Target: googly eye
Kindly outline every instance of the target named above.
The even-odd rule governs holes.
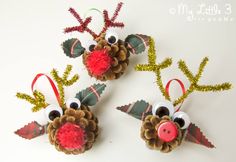
[[[106,41],[111,45],[117,43],[118,39],[118,37],[117,33],[112,31],[108,31],[105,36]]]
[[[67,100],[66,103],[66,107],[68,108],[72,108],[76,110],[80,108],[81,104],[80,100],[76,98],[71,98]]]
[[[97,42],[95,40],[91,40],[87,42],[86,47],[86,51],[87,51],[91,52],[94,51],[95,46],[96,48]]]
[[[168,101],[163,101],[165,102],[159,102],[155,104],[154,105],[152,109],[152,114],[160,117],[160,118],[166,115],[168,116],[172,116],[174,112],[174,107],[172,103]]]
[[[179,124],[181,129],[185,129],[189,126],[190,122],[190,118],[189,117],[186,113],[180,111],[173,114],[175,115],[172,116],[172,120],[177,123]]]
[[[62,116],[63,114],[62,108],[58,107],[60,106],[52,105],[50,105],[46,107],[45,110],[45,114],[48,121],[48,122],[52,122],[55,118]]]

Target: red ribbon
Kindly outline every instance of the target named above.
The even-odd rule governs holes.
[[[34,89],[34,86],[37,81],[40,77],[45,76],[48,80],[53,90],[59,104],[60,105],[61,105],[61,101],[59,92],[58,91],[56,86],[51,78],[45,74],[41,73],[40,73],[36,75],[31,84],[31,89],[33,93]]]
[[[176,81],[180,86],[183,94],[187,93],[186,92],[185,87],[182,81],[178,79],[172,79],[169,81],[168,82],[166,85],[165,90],[168,96],[170,96],[169,93],[170,84],[174,81]],[[175,112],[179,111],[183,103],[182,101],[180,105]]]

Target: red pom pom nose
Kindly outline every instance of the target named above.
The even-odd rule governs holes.
[[[111,58],[106,50],[107,49],[102,49],[104,50],[98,50],[91,52],[87,58],[86,63],[88,69],[92,75],[99,76],[103,75],[111,66],[112,60],[112,58]]]
[[[71,123],[66,123],[58,129],[56,136],[57,141],[58,141],[61,146],[67,149],[78,149],[82,148],[85,143],[85,131],[78,125]]]
[[[176,126],[173,122],[164,122],[166,123],[162,123],[159,127],[157,131],[157,136],[162,140],[165,142],[170,142],[174,140],[177,136],[178,134],[178,130]]]

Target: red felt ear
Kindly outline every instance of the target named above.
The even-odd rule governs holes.
[[[186,136],[185,135],[185,140],[198,144],[200,144],[209,148],[213,148],[215,147],[205,136],[201,131],[200,128],[195,125],[196,124],[191,123],[187,129]]]
[[[42,126],[35,121],[34,121],[30,123],[21,128],[16,131],[15,130],[15,134],[16,134],[26,139],[31,139],[37,137],[46,133],[46,131],[45,126]]]

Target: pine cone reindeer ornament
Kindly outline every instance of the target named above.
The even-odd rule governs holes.
[[[147,45],[148,47],[149,37],[141,34],[132,34],[128,36],[124,41],[118,38],[118,34],[113,31],[108,30],[109,28],[114,27],[124,27],[124,24],[120,22],[116,22],[116,19],[121,8],[123,3],[118,3],[117,7],[112,17],[109,17],[107,9],[103,11],[104,22],[104,26],[101,32],[97,34],[87,27],[90,22],[91,22],[92,18],[88,16],[84,21],[80,16],[72,7],[69,10],[73,16],[77,19],[80,24],[80,26],[71,27],[65,28],[64,32],[67,33],[75,31],[83,33],[84,32],[88,32],[94,38],[88,42],[85,48],[84,48],[78,38],[67,39],[62,45],[64,52],[68,57],[74,58],[78,57],[82,55],[83,59],[83,63],[86,67],[90,76],[102,81],[118,79],[125,71],[129,63],[129,59],[130,53],[135,54],[139,54],[145,51]]]
[[[150,47],[148,53],[149,64],[137,65],[135,70],[142,71],[153,71],[156,75],[157,79],[156,82],[161,92],[165,98],[165,101],[161,102],[157,102],[153,105],[143,100],[137,101],[132,104],[124,105],[126,106],[117,107],[117,109],[122,111],[138,119],[142,120],[141,133],[141,137],[145,142],[150,149],[159,150],[162,152],[166,153],[170,152],[178,146],[181,145],[182,141],[185,140],[199,144],[203,145],[209,148],[213,148],[214,146],[203,134],[199,127],[198,127],[190,121],[190,117],[184,112],[180,110],[184,100],[194,91],[205,92],[211,91],[214,92],[220,91],[227,90],[231,88],[231,83],[226,83],[215,85],[198,85],[199,80],[208,61],[208,58],[204,58],[200,65],[199,69],[197,74],[195,75],[191,72],[183,60],[179,61],[179,68],[186,76],[190,82],[190,86],[186,91],[184,84],[178,79],[171,79],[164,88],[161,76],[161,70],[166,68],[170,66],[172,62],[171,58],[168,58],[161,63],[160,64],[156,64],[155,44],[153,39],[150,39]],[[172,103],[169,94],[169,88],[172,81],[177,81],[181,87],[183,95],[174,101]]]
[[[45,125],[41,125],[35,121],[32,122],[16,131],[15,133],[22,137],[26,139],[31,139],[47,133],[49,138],[50,143],[55,146],[56,149],[63,152],[67,154],[79,154],[84,152],[92,147],[98,135],[98,121],[96,117],[90,110],[89,106],[94,106],[98,101],[102,93],[105,88],[105,84],[95,84],[86,89],[81,91],[71,98],[65,101],[64,96],[64,87],[69,86],[75,83],[79,79],[78,75],[74,75],[69,81],[68,76],[72,69],[72,66],[68,65],[62,77],[60,77],[58,73],[54,68],[51,73],[53,79],[57,82],[57,87],[53,81],[48,75],[39,73],[34,79],[31,86],[33,93],[33,98],[29,95],[22,93],[17,93],[17,97],[25,100],[36,106],[32,108],[33,113],[42,109],[44,110],[46,119],[49,123]],[[34,86],[38,79],[44,75],[48,80],[53,90],[59,104],[50,104],[45,102],[45,97],[40,91],[34,90]]]

